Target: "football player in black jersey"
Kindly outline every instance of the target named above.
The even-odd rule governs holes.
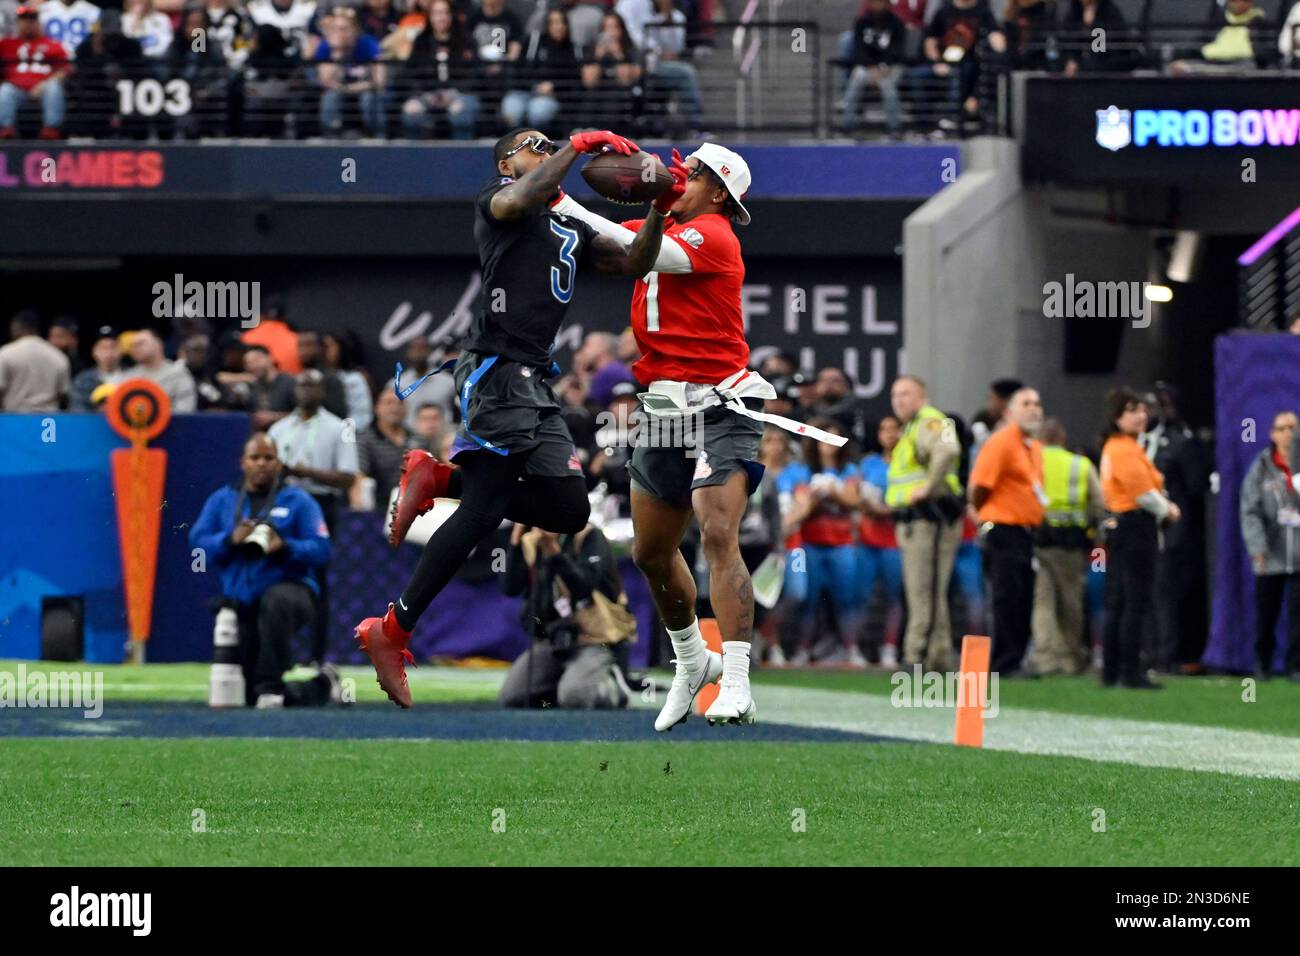
[[[580,267],[638,277],[651,271],[659,253],[667,211],[682,193],[689,170],[675,162],[673,185],[658,197],[630,247],[595,232],[589,225],[551,209],[563,196],[560,184],[579,154],[612,150],[631,156],[637,144],[608,131],[576,133],[561,147],[536,130],[520,129],[506,135],[494,147],[496,174],[485,184],[476,201],[474,234],[481,262],[483,305],[473,322],[453,372],[462,416],[452,454],[456,469],[442,464],[421,449],[407,452],[389,540],[396,547],[416,517],[430,510],[438,497],[460,499],[459,507],[429,540],[409,585],[383,617],[366,618],[355,631],[376,669],[380,685],[401,708],[412,706],[404,665],[414,660],[407,647],[415,621],[465,561],[475,546],[505,519],[569,535],[585,527],[589,514],[586,485],[573,441],[560,415],[561,407],[547,379],[556,371],[551,349],[573,295]]]

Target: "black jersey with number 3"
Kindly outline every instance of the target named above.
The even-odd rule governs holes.
[[[464,347],[477,352],[499,355],[528,365],[549,366],[551,349],[576,287],[578,267],[582,266],[596,232],[581,221],[543,209],[514,220],[494,219],[490,207],[493,195],[516,180],[497,175],[483,187],[476,202],[474,234],[480,258],[482,281],[482,306],[471,325]]]

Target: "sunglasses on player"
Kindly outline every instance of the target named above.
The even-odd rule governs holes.
[[[560,149],[559,145],[541,136],[527,136],[521,142],[504,154],[503,159],[508,158],[526,148],[539,155],[552,155]]]

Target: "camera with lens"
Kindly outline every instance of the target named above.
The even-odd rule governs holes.
[[[245,538],[242,545],[245,549],[251,552],[265,554],[269,552],[270,548],[271,536],[274,532],[272,526],[265,522],[259,522]]]

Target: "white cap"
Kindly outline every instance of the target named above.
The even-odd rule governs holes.
[[[741,201],[751,186],[751,175],[747,163],[735,152],[719,145],[711,143],[704,143],[686,158],[694,157],[714,172],[722,181],[739,208],[736,220],[740,225],[749,225],[751,218]]]

